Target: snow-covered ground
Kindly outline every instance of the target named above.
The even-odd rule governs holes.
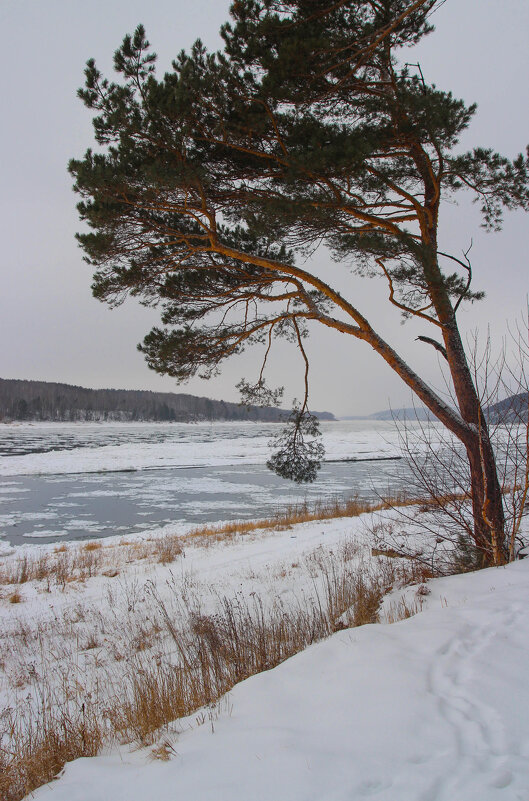
[[[179,721],[170,737],[169,762],[153,760],[152,748],[115,747],[98,757],[71,762],[58,780],[34,792],[35,801],[165,801],[191,798],[202,801],[356,801],[371,797],[385,801],[529,801],[529,615],[529,559],[501,568],[434,580],[425,587],[397,588],[384,600],[381,621],[404,594],[409,605],[423,610],[408,620],[343,630],[272,669],[238,684],[217,708]],[[97,618],[109,641],[76,656],[78,668],[105,664],[111,645],[117,645],[132,605],[148,604],[142,588],[151,580],[162,594],[174,591],[175,583],[200,598],[206,609],[217,599],[236,592],[249,598],[253,592],[289,606],[318,583],[314,555],[335,552],[346,542],[358,543],[353,559],[368,561],[369,543],[368,517],[302,524],[285,531],[259,532],[201,548],[186,544],[184,555],[170,567],[139,562],[122,566],[117,577],[97,576],[62,590],[35,582],[22,586],[22,603],[15,606],[0,600],[0,625],[4,642],[10,631],[23,630],[26,643],[32,643],[31,631],[40,630],[38,646],[56,658],[59,650],[52,636],[67,628],[80,645],[86,621]],[[39,664],[34,664],[25,687],[18,688],[20,703],[30,695]],[[4,671],[3,701],[13,696]],[[63,647],[59,658],[66,659],[67,647]],[[115,630],[108,628],[112,613]]]
[[[388,626],[374,625],[339,633],[268,672],[251,678],[232,690],[227,709],[221,710],[213,728],[184,721],[171,761],[164,763],[150,761],[147,753],[124,750],[94,759],[82,759],[68,765],[61,779],[35,793],[35,801],[165,801],[192,798],[201,801],[322,801],[353,801],[371,797],[393,801],[526,801],[529,797],[529,689],[527,679],[529,660],[528,590],[529,563],[522,563],[506,568],[434,582],[429,608],[410,620]]]

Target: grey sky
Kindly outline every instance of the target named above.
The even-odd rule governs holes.
[[[0,0],[0,24],[5,38],[1,52],[0,89],[3,113],[0,134],[1,172],[0,199],[2,235],[0,317],[1,352],[0,377],[61,381],[88,386],[184,391],[237,401],[234,385],[243,375],[249,378],[257,373],[256,355],[250,352],[228,364],[220,378],[207,382],[195,380],[179,388],[172,379],[150,372],[135,347],[158,317],[131,302],[112,312],[90,296],[91,273],[73,239],[79,225],[66,164],[70,157],[81,155],[92,142],[90,115],[75,95],[83,80],[84,63],[92,55],[105,73],[110,75],[112,55],[124,35],[142,21],[159,59],[160,72],[168,68],[172,57],[199,37],[212,49],[220,43],[216,32],[228,15],[228,0],[153,0],[149,4],[132,0]],[[419,60],[426,79],[480,107],[462,146],[489,145],[512,158],[529,143],[529,49],[529,3],[525,0],[448,0],[435,16],[437,31],[410,53],[410,62]],[[503,233],[488,235],[480,230],[477,210],[467,202],[445,207],[442,217],[442,247],[458,254],[473,240],[472,257],[476,286],[488,292],[486,300],[461,312],[460,319],[465,332],[491,330],[493,340],[500,346],[508,321],[520,316],[528,293],[529,218],[521,213],[507,213]],[[315,330],[308,347],[312,358],[312,407],[352,415],[410,403],[410,393],[367,346],[331,332]],[[400,325],[399,317],[388,312],[384,285],[369,281],[359,284],[322,252],[313,257],[367,313],[378,332],[397,343],[403,355],[429,380],[442,389],[437,358],[430,348],[414,340],[418,333],[429,333],[417,324]],[[300,392],[301,365],[297,356],[281,345],[271,363],[270,383],[287,384],[287,399]]]

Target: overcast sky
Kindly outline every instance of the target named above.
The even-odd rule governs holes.
[[[218,28],[228,15],[228,0],[91,0],[0,0],[0,24],[4,39],[1,51],[0,85],[2,116],[0,131],[1,174],[0,197],[2,236],[0,314],[1,355],[0,377],[57,381],[87,386],[189,392],[237,401],[234,385],[244,376],[251,380],[258,373],[257,356],[250,352],[226,365],[222,376],[209,382],[194,380],[183,386],[150,371],[135,346],[157,320],[156,314],[131,302],[113,311],[90,296],[91,274],[73,237],[79,227],[67,164],[69,157],[82,155],[92,142],[90,114],[76,97],[86,60],[92,56],[107,75],[111,73],[112,55],[124,36],[142,22],[159,59],[159,71],[164,72],[177,52],[200,37],[210,49],[219,46]],[[410,52],[409,61],[419,61],[426,79],[479,106],[462,146],[488,145],[513,158],[529,141],[529,47],[529,2],[525,0],[448,0],[434,17],[437,31]],[[480,331],[483,340],[488,328],[497,347],[506,333],[508,321],[521,317],[528,291],[529,218],[522,213],[508,213],[501,234],[484,234],[475,207],[465,202],[443,208],[441,248],[459,254],[473,240],[472,257],[476,287],[487,291],[487,299],[460,312],[460,323],[465,332]],[[367,345],[331,332],[315,331],[308,346],[312,361],[311,407],[333,411],[336,415],[357,414],[410,404],[410,393]],[[401,326],[398,317],[388,312],[384,287],[372,281],[359,283],[320,252],[314,257],[330,280],[335,280],[365,311],[377,331],[390,340],[424,377],[442,389],[438,361],[432,349],[414,340],[419,333],[430,333],[414,323]],[[280,345],[271,364],[270,383],[287,385],[286,400],[301,392],[299,357]]]

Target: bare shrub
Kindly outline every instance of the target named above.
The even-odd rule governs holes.
[[[499,562],[513,561],[525,543],[520,533],[522,520],[529,510],[529,309],[521,321],[514,324],[509,341],[503,344],[498,354],[494,357],[490,337],[481,348],[476,336],[470,342],[470,363],[483,412],[478,427],[488,431],[494,451],[502,499],[504,528],[491,529],[491,548],[496,549]],[[423,498],[419,508],[407,514],[404,504],[391,504],[398,511],[401,522],[409,522],[414,530],[421,529],[426,536],[424,552],[429,551],[432,559],[436,559],[440,550],[445,550],[447,573],[477,570],[490,562],[490,553],[474,537],[476,509],[470,491],[470,470],[466,452],[461,443],[446,430],[433,423],[415,419],[412,426],[406,421],[395,420],[399,430],[403,454],[410,471],[407,477],[407,488],[411,496]],[[490,525],[486,505],[481,512],[485,524]],[[414,544],[400,548],[413,554]],[[486,484],[485,464],[482,459],[483,480]],[[394,547],[391,537],[386,542],[386,547]]]

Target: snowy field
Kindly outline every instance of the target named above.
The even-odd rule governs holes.
[[[264,466],[270,455],[270,438],[281,429],[278,425],[249,423],[151,424],[84,423],[62,424],[5,424],[0,426],[0,551],[29,542],[51,543],[149,530],[155,527],[178,523],[184,526],[231,519],[264,518],[283,506],[330,496],[362,496],[387,495],[390,489],[398,488],[401,452],[398,432],[392,422],[354,421],[321,424],[327,458],[314,485],[299,486],[275,476]]]
[[[338,633],[268,672],[250,678],[232,691],[225,708],[220,710],[212,727],[183,720],[172,758],[166,762],[153,761],[145,751],[131,752],[127,747],[94,759],[81,759],[67,766],[60,780],[35,792],[35,801],[172,801],[192,798],[198,801],[360,801],[366,797],[387,801],[526,801],[529,797],[529,690],[527,678],[529,659],[529,561],[503,568],[431,582],[431,594],[425,609],[414,618],[391,625],[373,625]]]
[[[35,791],[35,801],[164,801],[193,798],[201,801],[357,801],[368,797],[388,801],[529,801],[529,617],[529,559],[506,567],[429,581],[403,589],[396,583],[383,602],[378,624],[340,631],[276,667],[240,683],[219,703],[180,720],[159,734],[167,761],[155,759],[156,749],[114,744],[97,757],[70,762],[59,779]],[[153,586],[176,622],[181,597],[202,615],[213,614],[225,597],[244,603],[260,597],[265,608],[292,609],[309,598],[322,602],[328,560],[339,555],[349,569],[368,572],[381,557],[371,557],[372,527],[382,520],[370,516],[313,522],[278,531],[262,531],[205,544],[183,540],[184,550],[171,565],[129,559],[114,572],[63,584],[37,579],[22,585],[20,603],[10,605],[5,586],[0,604],[1,698],[3,707],[39,703],[39,677],[62,687],[68,681],[72,695],[119,692],[125,700],[130,672],[145,669],[149,661],[170,657],[170,638],[164,637],[133,655],[120,653],[133,639],[138,621],[155,621]],[[416,616],[389,625],[402,601]],[[102,547],[111,554],[118,541],[107,540]]]

